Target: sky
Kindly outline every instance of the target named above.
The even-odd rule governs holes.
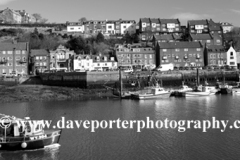
[[[67,21],[74,22],[78,21],[81,17],[85,17],[89,20],[117,20],[119,19],[134,20],[138,23],[140,18],[160,18],[164,19],[173,18],[179,18],[182,25],[186,25],[187,20],[210,19],[216,22],[228,22],[236,26],[240,27],[240,0],[0,0],[0,10],[2,10],[8,7],[8,8],[16,10],[25,10],[28,14],[39,13],[44,18],[48,19],[48,22],[64,23]]]

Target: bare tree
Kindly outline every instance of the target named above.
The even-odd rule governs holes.
[[[32,14],[32,16],[36,19],[36,23],[38,23],[38,21],[42,19],[42,16],[40,14],[36,13]]]

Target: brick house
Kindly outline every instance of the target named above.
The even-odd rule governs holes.
[[[30,62],[30,72],[32,72],[32,74],[41,73],[45,71],[46,70],[50,70],[50,54],[48,50],[44,49],[33,49],[31,50],[30,51],[30,58],[29,56]]]
[[[222,66],[227,64],[227,56],[226,51],[224,47],[220,45],[212,45],[210,46],[205,46],[204,51],[204,62],[205,66]]]
[[[115,48],[115,54],[117,58],[118,64],[118,66],[150,66],[151,68],[155,68],[155,51],[150,47],[144,47],[140,45],[142,44],[134,44],[130,45],[130,44],[128,45],[117,45]]]
[[[208,21],[209,28],[209,32],[212,36],[213,35],[216,33],[220,35],[221,38],[223,35],[223,31],[222,27],[220,23],[216,23],[211,19],[209,20]]]
[[[13,74],[11,73],[15,72],[18,74],[28,74],[28,63],[29,47],[29,43],[27,42],[20,42],[12,41],[14,42],[10,42],[0,43],[0,73]]]
[[[209,29],[208,22],[207,20],[189,20],[187,24],[188,28],[188,33],[191,34],[204,34],[209,33]]]
[[[163,34],[176,33],[181,33],[181,25],[179,19],[160,19],[161,30],[159,31]]]
[[[202,45],[205,46],[205,44],[209,46],[210,45],[214,45],[214,41],[212,36],[209,34],[190,34],[189,39],[189,40],[195,42],[199,42],[197,41],[201,42]]]
[[[174,66],[178,67],[191,66],[204,66],[203,53],[203,47],[201,43],[199,42],[158,42],[156,48],[156,66],[158,66],[162,64],[167,64],[171,63],[175,65]]]

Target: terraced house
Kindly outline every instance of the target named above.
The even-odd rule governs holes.
[[[201,43],[199,42],[158,42],[156,48],[156,66],[158,66],[162,64],[167,64],[171,63],[174,64],[175,67],[184,67],[197,66],[201,67],[204,66],[203,51],[203,47]]]
[[[0,43],[0,73],[5,74],[18,74],[22,75],[24,74],[28,74],[28,63],[29,47],[29,43],[27,42],[20,42],[15,41],[11,42],[5,43]]]
[[[175,33],[176,35],[182,33],[181,29],[181,25],[179,20],[177,19],[169,19],[147,18],[140,18],[139,25],[139,31],[141,36],[141,40],[143,41],[147,41],[151,39],[153,35],[170,34]]]
[[[136,66],[149,67],[153,68],[156,66],[155,63],[155,51],[150,47],[144,47],[140,45],[142,44],[131,44],[133,45],[127,44],[129,45],[117,45],[115,48],[115,54],[117,58],[118,64],[118,66]]]

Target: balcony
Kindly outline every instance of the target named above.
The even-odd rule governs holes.
[[[25,60],[18,60],[20,61],[16,61],[21,64],[27,63],[27,61]]]
[[[5,58],[5,60],[1,60],[0,63],[1,64],[6,64],[8,62]]]

